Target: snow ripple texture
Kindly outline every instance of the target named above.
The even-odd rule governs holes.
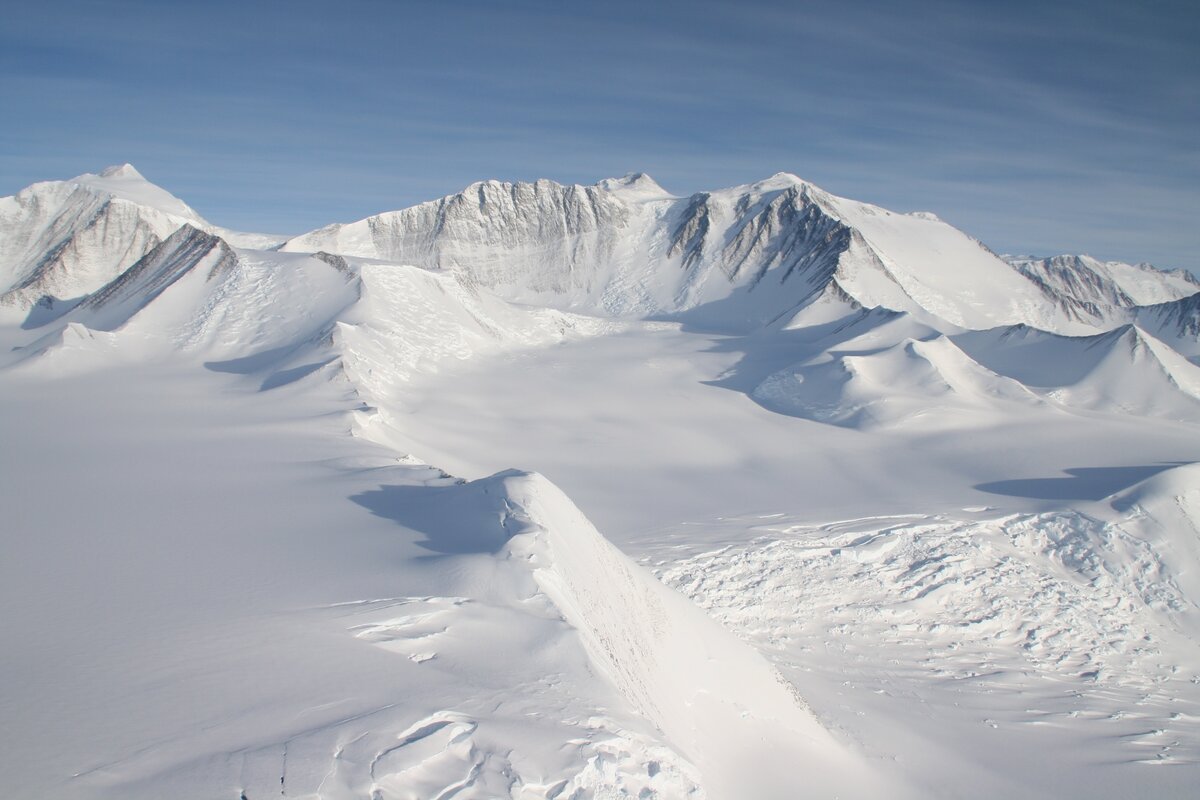
[[[723,525],[753,527],[759,539],[657,566],[659,576],[772,657],[800,685],[832,655],[839,679],[879,694],[921,696],[923,702],[959,705],[961,686],[970,684],[974,693],[1026,696],[1002,706],[1016,711],[1006,720],[997,713],[977,720],[987,726],[1043,724],[1083,717],[1091,723],[1085,734],[1104,741],[1101,760],[1200,764],[1200,654],[1181,630],[1195,610],[1152,545],[1120,524],[1106,523],[1074,511],[984,519],[933,517],[847,521],[816,526],[731,519]]]

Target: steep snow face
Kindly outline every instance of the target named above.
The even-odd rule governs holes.
[[[677,258],[684,273],[675,294],[674,310],[687,312],[683,318],[719,329],[745,330],[787,319],[794,311],[819,297],[838,297],[857,305],[923,311],[902,289],[858,231],[831,212],[828,194],[794,176],[781,174],[765,181],[718,192],[698,194],[680,203],[674,211],[666,255],[672,264],[661,268],[672,272]]]
[[[151,303],[170,287],[193,270],[201,270],[205,281],[215,280],[236,267],[237,257],[230,246],[219,238],[185,224],[153,250],[108,284],[87,297],[79,306],[79,316],[87,319],[90,327],[103,330],[113,330]]]
[[[196,211],[181,200],[148,180],[130,163],[108,167],[97,174],[86,173],[68,181],[118,199],[125,200],[140,206],[155,209],[163,213],[189,220],[202,226],[207,224]]]
[[[1169,343],[1179,352],[1195,362],[1200,360],[1200,294],[1194,294],[1179,300],[1138,308],[1135,312],[1136,325],[1152,333],[1156,338]]]
[[[43,299],[27,320],[27,326],[48,327],[53,333],[31,346],[35,351],[54,338],[61,327],[81,326],[94,331],[115,331],[151,305],[162,324],[151,335],[163,333],[181,322],[179,316],[190,320],[198,316],[199,309],[192,307],[167,315],[172,302],[154,303],[167,291],[194,273],[199,275],[197,282],[202,286],[217,283],[238,267],[238,259],[232,248],[220,238],[185,224],[119,275],[75,305],[67,306]]]
[[[854,270],[864,273],[849,276],[840,285],[863,304],[910,312],[914,306],[952,324],[968,328],[983,328],[1001,324],[1021,322],[1058,330],[1068,324],[1028,281],[1012,273],[1002,260],[976,240],[929,214],[899,214],[879,207],[822,193],[822,204],[860,236],[862,242],[852,262],[846,265],[847,272]],[[882,271],[912,300],[908,305],[899,302],[892,287],[875,276]],[[873,270],[864,267],[873,263]]]
[[[470,485],[495,498],[501,529],[511,537],[501,548],[508,563],[532,569],[537,585],[579,635],[593,665],[641,715],[654,723],[698,768],[712,797],[735,797],[753,785],[755,797],[793,797],[798,778],[814,793],[866,797],[884,790],[893,797],[908,794],[903,785],[883,783],[868,762],[851,757],[812,716],[800,698],[788,690],[768,663],[697,609],[657,581],[604,539],[566,496],[542,476],[509,471]]]
[[[1101,326],[1128,319],[1130,309],[1137,306],[1167,303],[1200,293],[1200,281],[1185,271],[1164,272],[1147,264],[1131,265],[1118,262],[1102,262],[1085,255],[1062,255],[1043,259],[1020,257],[1006,257],[1007,262],[1041,289],[1065,314],[1081,322]]]
[[[42,299],[49,306],[73,300],[98,290],[186,224],[209,233],[227,233],[238,245],[269,246],[273,237],[225,231],[210,224],[185,203],[144,178],[129,164],[108,168],[97,174],[84,174],[68,181],[37,183],[10,197],[0,198],[0,308],[7,307],[9,316],[27,311]]]
[[[907,339],[881,350],[837,351],[820,357],[813,362],[771,374],[751,395],[768,409],[846,427],[865,429],[904,424],[944,428],[958,425],[1037,404],[1037,398],[1017,381],[996,374],[977,364],[946,337],[938,335],[925,340]]]
[[[66,300],[80,297],[103,286],[185,224],[193,220],[131,202],[79,184],[64,182],[37,184],[12,197],[0,199],[0,272],[5,290],[0,297],[0,304],[24,309],[44,297]]]
[[[73,305],[56,303],[49,299],[39,302],[27,319],[26,326],[39,328],[40,338],[18,349],[17,356],[50,356],[54,364],[62,364],[82,349],[81,359],[86,363],[88,350],[99,344],[111,349],[117,340],[114,336],[97,334],[125,328],[144,311],[154,320],[139,338],[172,342],[178,326],[192,322],[201,315],[199,303],[181,302],[179,295],[205,295],[238,268],[237,255],[222,239],[185,224],[110,282]],[[139,357],[147,355],[144,346],[136,348]]]
[[[1064,337],[1020,326],[1004,330],[970,332],[954,337],[955,342],[981,364],[1036,390],[1048,399],[1073,407],[1098,411],[1194,420],[1200,412],[1200,368],[1187,361],[1183,356],[1137,327],[1125,326],[1104,334],[1087,337]]]
[[[460,273],[465,282],[482,285],[515,300],[568,307],[588,305],[619,313],[644,307],[644,301],[634,293],[624,299],[605,294],[609,282],[641,233],[633,218],[647,202],[645,189],[625,193],[621,184],[564,187],[549,181],[516,184],[487,181],[472,185],[459,194],[347,225],[335,225],[290,241],[282,248],[286,251],[323,250]]]
[[[333,359],[328,347],[335,320],[362,297],[357,271],[341,257],[236,250],[221,238],[185,225],[111,282],[72,307],[37,306],[27,320],[30,338],[11,355],[36,371],[38,361],[48,359],[57,371],[71,371],[104,362],[97,349],[135,360],[202,359],[215,371],[243,374],[262,372],[258,379],[271,386],[301,377]]]
[[[546,180],[533,183],[480,182],[451,197],[348,224],[331,226],[286,242],[283,250],[312,252],[319,249],[452,271],[511,300],[609,315],[686,314],[687,319],[713,327],[745,330],[774,322],[824,290],[835,289],[861,305],[915,313],[948,327],[984,328],[1021,322],[1057,329],[1077,329],[1079,322],[1063,312],[1041,290],[976,241],[929,214],[899,214],[832,195],[792,175],[782,173],[762,182],[674,199],[644,175],[605,181],[592,186],[563,186]]]

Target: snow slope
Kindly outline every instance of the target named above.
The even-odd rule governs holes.
[[[1200,293],[1200,281],[1185,271],[1163,272],[1147,264],[1131,265],[1119,262],[1103,262],[1085,255],[1062,255],[1049,258],[1004,257],[1014,268],[1033,282],[1066,313],[1081,321],[1103,326],[1112,320],[1127,321],[1129,310],[1139,306],[1156,305],[1182,299]]]
[[[1197,761],[1200,658],[1194,635],[1197,610],[1182,587],[1194,570],[1194,528],[1152,523],[1142,508],[1121,516],[1102,506],[1089,513],[1067,510],[1029,515],[979,511],[845,520],[814,525],[786,515],[711,522],[731,544],[686,558],[661,561],[661,575],[767,653],[806,695],[827,700],[817,711],[863,734],[868,745],[898,753],[915,775],[927,775],[928,792],[980,796],[1078,797],[1130,795],[1153,785],[1156,796],[1188,797]],[[1160,513],[1193,494],[1194,467],[1182,467],[1153,478],[1133,496],[1156,495]]]
[[[1038,390],[1048,398],[1072,407],[1128,414],[1164,416],[1192,421],[1200,407],[1200,370],[1177,352],[1137,327],[1128,325],[1106,333],[1087,337],[1062,337],[1019,326],[1003,330],[965,333],[954,338],[956,342],[976,360],[997,372]]]
[[[1036,402],[1034,395],[1017,381],[991,373],[969,358],[947,337],[938,335],[925,340],[906,339],[881,351],[853,354],[838,351],[825,356],[819,361],[770,375],[751,395],[769,409],[850,427],[863,428],[919,421],[942,427],[954,425],[961,414],[973,411],[991,415],[1004,405],[1030,405]]]
[[[821,728],[764,659],[606,543],[563,494],[541,476],[509,472],[466,484],[343,433],[344,417],[320,413],[343,403],[334,383],[228,395],[230,376],[184,368],[118,369],[58,378],[53,398],[24,390],[46,385],[29,372],[5,382],[4,417],[31,421],[8,437],[26,468],[3,488],[16,540],[4,565],[5,639],[22,644],[5,663],[5,678],[25,688],[5,701],[6,786],[13,794],[88,797],[320,796],[325,797],[731,797],[792,797],[798,785],[820,794],[868,797],[902,785]],[[46,518],[44,475],[54,468],[55,511]],[[80,633],[63,636],[69,618]]]
[[[37,183],[10,197],[0,198],[0,306],[10,315],[27,310],[37,302],[51,308],[90,293],[105,285],[185,224],[210,232],[228,234],[241,244],[268,244],[271,237],[230,232],[213,227],[182,201],[145,179],[132,165],[124,164],[64,181]]]
[[[930,214],[903,215],[833,196],[793,176],[677,199],[640,174],[584,186],[484,182],[450,198],[299,237],[279,251],[244,248],[126,167],[0,200],[0,247],[15,283],[37,274],[0,321],[0,401],[5,465],[0,634],[5,642],[0,738],[5,790],[16,797],[658,798],[1191,796],[1200,750],[1200,642],[1195,454],[1200,446],[1200,383],[1186,297],[1096,318],[1071,311],[1115,287],[1132,301],[1183,295],[1179,277],[1142,268],[1080,267],[1064,261],[1040,284]],[[65,302],[32,297],[57,285]]]
[[[1186,356],[1194,362],[1200,359],[1200,295],[1192,295],[1179,300],[1140,308],[1136,311],[1136,321],[1139,327],[1150,332],[1157,338],[1168,343],[1178,352]]]
[[[835,289],[860,304],[928,316],[940,325],[982,328],[1021,323],[1064,332],[1080,332],[1089,323],[1070,310],[1087,300],[1072,294],[1076,285],[1060,285],[1066,301],[1009,265],[973,239],[928,214],[900,214],[832,195],[794,176],[782,173],[765,181],[685,198],[673,198],[644,174],[587,186],[564,186],[545,180],[534,183],[481,182],[447,198],[345,224],[332,225],[286,242],[283,250],[309,252],[320,250],[449,270],[511,300],[616,316],[688,313],[689,320],[743,330],[773,321],[825,290]],[[1143,294],[1171,293],[1178,277],[1142,270]]]

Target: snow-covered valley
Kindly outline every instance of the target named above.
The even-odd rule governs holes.
[[[0,199],[0,412],[3,422],[3,786],[12,797],[661,798],[1192,796],[1200,766],[1200,331],[1192,276],[1082,258],[1003,258],[929,214],[898,214],[835,196],[793,176],[677,199],[642,174],[586,187],[485,182],[445,199],[284,241],[219,229],[127,165]]]

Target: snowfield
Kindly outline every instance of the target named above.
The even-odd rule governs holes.
[[[930,214],[900,214],[835,196],[786,173],[749,185],[677,199],[642,174],[585,186],[483,182],[445,199],[288,239],[222,230],[126,165],[0,198],[0,417],[3,421],[0,749],[5,796],[83,798],[651,799],[1194,796],[1200,773],[1200,344],[1193,277],[1079,256],[1002,258]]]

